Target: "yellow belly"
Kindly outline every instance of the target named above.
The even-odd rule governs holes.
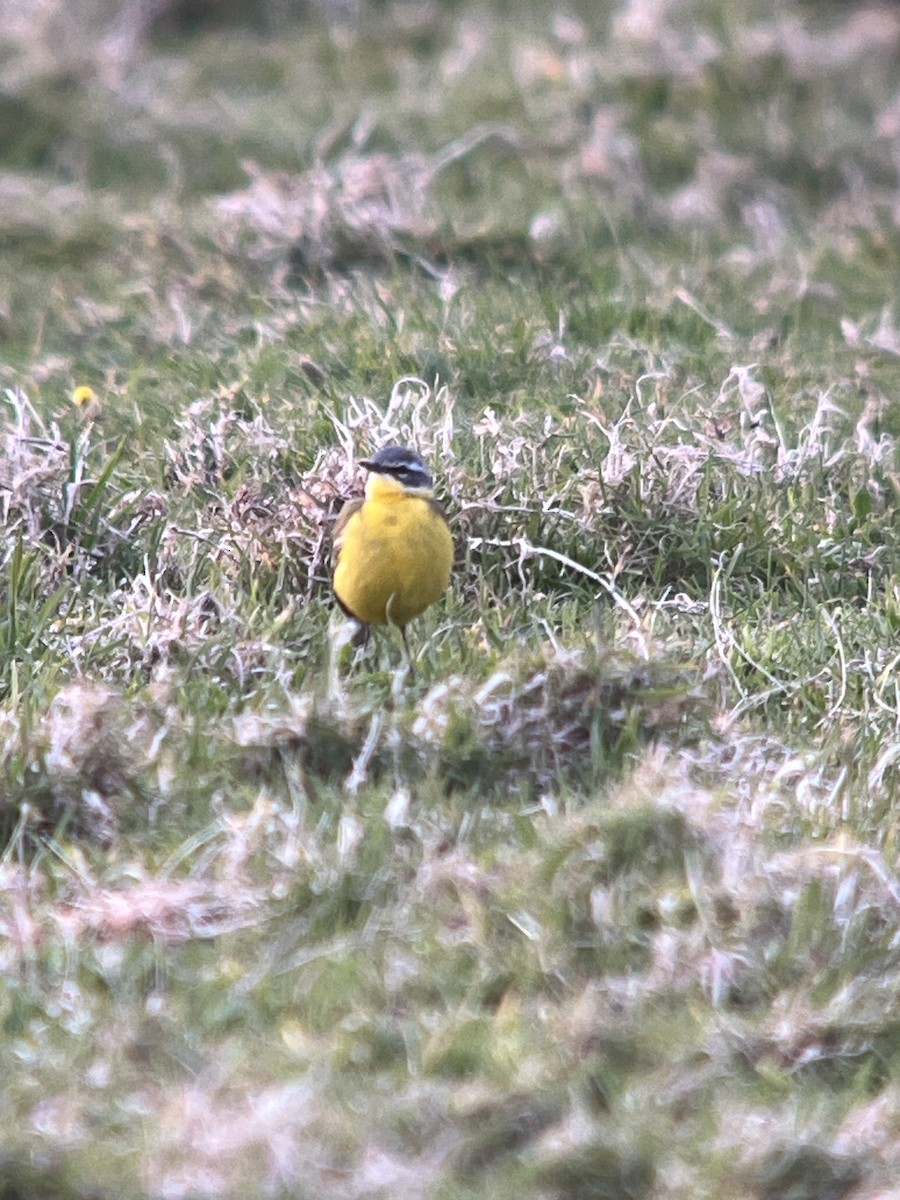
[[[348,521],[342,533],[334,579],[334,590],[341,603],[359,620],[366,623],[404,626],[439,598],[449,584],[453,555],[452,539],[446,523],[423,497],[402,495],[382,501],[367,501]]]

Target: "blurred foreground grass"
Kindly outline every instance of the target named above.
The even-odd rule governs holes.
[[[701,4],[542,5],[158,6],[44,2],[0,14],[0,172],[3,578],[0,596],[0,1033],[3,1196],[587,1198],[712,1196],[792,1200],[893,1195],[898,1171],[900,657],[897,151],[900,146],[900,16],[893,7]],[[353,458],[391,439],[414,443],[433,464],[460,546],[452,594],[411,629],[422,663],[414,686],[397,673],[400,646],[386,633],[356,662],[339,650],[328,586],[328,527],[337,507],[360,486]],[[74,387],[92,387],[96,400],[73,406]]]

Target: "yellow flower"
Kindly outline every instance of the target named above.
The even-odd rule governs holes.
[[[82,409],[97,403],[97,395],[90,386],[82,385],[75,388],[72,394],[71,400],[75,406]]]

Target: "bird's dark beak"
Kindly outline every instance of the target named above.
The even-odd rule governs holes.
[[[372,470],[374,465],[371,460],[359,460],[358,464],[367,470]]]

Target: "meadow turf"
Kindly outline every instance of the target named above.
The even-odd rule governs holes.
[[[42,2],[0,9],[0,512],[0,1197],[513,1200],[886,1200],[900,1175],[900,205],[900,12],[892,6],[686,0],[574,3],[141,4]],[[381,631],[362,652],[349,645],[329,591],[329,524],[362,484],[355,460],[391,440],[415,445],[431,464],[458,544],[452,591],[410,627],[418,674],[406,676],[397,631]]]

